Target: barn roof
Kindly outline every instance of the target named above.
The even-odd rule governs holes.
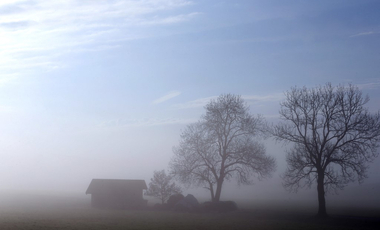
[[[113,179],[93,179],[90,184],[86,191],[86,194],[99,193],[105,193],[124,192],[128,191],[131,189],[147,189],[147,184],[146,186],[145,180],[133,180]]]

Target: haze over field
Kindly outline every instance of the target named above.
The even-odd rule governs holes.
[[[204,112],[204,106],[212,99],[224,93],[239,94],[248,103],[252,114],[262,114],[270,123],[278,120],[279,103],[284,99],[283,93],[294,86],[312,87],[330,82],[334,85],[352,83],[370,96],[369,109],[373,113],[380,109],[380,2],[375,0],[299,1],[258,1],[254,0],[222,1],[211,0],[79,1],[69,0],[47,1],[2,0],[0,4],[0,182],[0,191],[28,191],[58,193],[84,193],[92,178],[145,179],[148,184],[154,170],[166,169],[173,154],[172,147],[178,145],[180,132],[189,124],[197,121]],[[256,182],[253,186],[236,187],[234,183],[228,183],[222,193],[222,199],[300,199],[311,196],[316,200],[315,191],[300,190],[298,195],[289,194],[282,189],[280,175],[285,171],[285,150],[290,147],[277,144],[268,138],[265,142],[268,154],[276,158],[277,170],[271,179]],[[346,195],[352,197],[375,197],[368,188],[380,189],[380,158],[370,164],[369,177],[364,183],[364,189],[353,188]],[[190,192],[208,196],[201,188]]]

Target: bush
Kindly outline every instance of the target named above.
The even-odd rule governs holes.
[[[170,209],[174,208],[174,207],[177,203],[183,199],[184,199],[184,196],[181,194],[173,194],[175,195],[171,195],[168,200],[167,203],[168,208]]]
[[[178,202],[176,204],[173,209],[174,211],[181,212],[195,212],[199,210],[199,203],[197,199],[191,194],[188,194],[187,196]]]

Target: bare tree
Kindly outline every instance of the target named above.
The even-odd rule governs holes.
[[[163,205],[166,201],[167,201],[170,196],[174,194],[178,194],[182,192],[181,188],[174,183],[171,176],[166,174],[164,169],[160,171],[154,171],[154,175],[149,184],[148,190],[145,193],[145,195],[150,196],[152,196],[160,199]]]
[[[252,176],[257,175],[260,179],[269,176],[275,168],[275,160],[265,154],[265,147],[254,139],[261,135],[261,128],[264,120],[260,117],[254,117],[249,114],[249,109],[240,96],[228,94],[220,96],[205,106],[206,112],[199,122],[188,126],[181,135],[181,140],[179,146],[173,148],[174,156],[170,163],[171,173],[184,184],[203,187],[209,190],[211,194],[212,201],[219,201],[221,194],[223,182],[230,179],[235,178],[239,184],[252,184]]]
[[[281,104],[280,116],[283,121],[273,128],[272,133],[277,140],[294,143],[293,147],[287,154],[287,160],[288,167],[284,175],[284,186],[291,191],[295,191],[299,188],[305,186],[309,187],[316,182],[317,186],[319,206],[318,216],[326,216],[325,192],[341,190],[347,183],[357,180],[361,183],[367,176],[368,163],[374,160],[379,154],[376,150],[379,146],[380,134],[380,113],[372,114],[364,106],[369,100],[368,96],[363,98],[361,91],[353,85],[333,87],[329,82],[327,85],[310,89],[306,88],[293,88],[285,94],[286,98]]]

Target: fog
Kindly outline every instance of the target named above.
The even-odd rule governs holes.
[[[380,97],[379,14],[374,10],[380,6],[377,1],[339,1],[333,5],[326,1],[313,1],[306,3],[268,1],[190,1],[184,0],[88,2],[80,3],[73,1],[36,1],[27,4],[18,0],[8,0],[0,3],[0,206],[4,210],[54,206],[77,205],[90,206],[90,197],[85,192],[92,179],[143,179],[148,184],[155,170],[169,170],[168,165],[173,155],[172,147],[179,145],[181,132],[190,124],[199,120],[204,112],[204,106],[212,99],[224,93],[240,94],[249,106],[251,114],[261,114],[269,124],[278,122],[278,113],[284,93],[294,86],[312,87],[330,82],[334,85],[350,83],[359,87],[371,99],[367,106],[371,112],[379,111]],[[276,158],[277,169],[270,178],[255,181],[253,185],[238,185],[233,179],[224,184],[221,199],[236,201],[241,207],[250,202],[258,206],[270,208],[272,204],[309,205],[317,210],[317,194],[315,184],[310,189],[302,188],[295,194],[283,189],[281,176],[286,168],[286,150],[291,147],[268,138],[261,141],[265,144],[267,154]],[[353,182],[336,194],[327,194],[327,207],[380,208],[380,158],[369,164],[368,177],[363,183]],[[208,191],[201,188],[183,186],[183,194],[192,194],[202,202],[211,199]],[[160,201],[144,196],[150,206]]]
[[[156,141],[152,141],[150,146],[141,146],[141,151],[150,151],[154,153],[156,148],[168,148],[168,154],[145,155],[145,157],[152,157],[152,161],[146,161],[143,156],[133,156],[119,153],[117,162],[106,158],[92,159],[91,164],[83,159],[82,164],[88,164],[88,168],[82,168],[81,162],[77,160],[62,158],[60,163],[53,163],[52,167],[43,167],[35,172],[30,171],[30,166],[24,166],[23,171],[15,173],[10,168],[8,173],[4,173],[2,189],[0,195],[0,204],[3,210],[29,210],[55,208],[90,207],[91,201],[91,195],[86,195],[85,192],[90,182],[94,178],[119,179],[144,179],[148,185],[155,169],[168,169],[167,165],[172,154],[170,145],[165,147],[160,137],[156,136]],[[239,185],[233,180],[224,183],[221,200],[233,200],[241,207],[257,207],[261,209],[276,209],[280,206],[298,209],[306,208],[312,212],[317,212],[317,193],[315,184],[310,188],[300,188],[297,193],[286,191],[282,185],[283,181],[281,176],[286,168],[285,159],[285,149],[289,147],[275,142],[271,138],[264,141],[268,153],[276,158],[277,164],[277,169],[270,178],[261,180],[255,179],[254,185]],[[333,208],[380,208],[379,190],[380,160],[376,159],[370,166],[367,179],[361,185],[357,182],[349,184],[345,189],[332,193],[327,194],[327,205],[329,211]],[[209,201],[211,197],[207,189],[183,186],[183,194],[193,194],[200,202]],[[148,196],[144,196],[150,207],[161,201]],[[172,136],[174,140],[178,139],[177,133],[173,132]],[[166,138],[171,134],[165,132]],[[124,165],[134,166],[129,168]]]

